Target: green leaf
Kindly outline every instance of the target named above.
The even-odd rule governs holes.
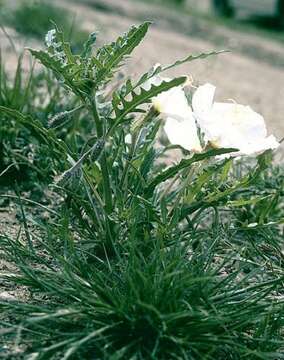
[[[56,24],[54,24],[55,28],[55,33],[54,42],[56,42],[56,47],[64,53],[66,60],[68,64],[75,64],[76,60],[76,58],[72,53],[71,47],[69,42],[66,42],[64,36],[63,32],[60,30],[59,29]]]
[[[29,49],[32,55],[38,60],[47,68],[51,70],[59,81],[63,82],[65,86],[75,94],[81,97],[87,94],[89,94],[92,88],[92,80],[85,77],[84,72],[85,72],[83,64],[72,63],[66,64],[59,59],[55,56],[41,50],[40,51]]]
[[[81,55],[81,56],[83,59],[87,59],[91,54],[92,48],[94,45],[96,41],[97,37],[97,33],[94,32],[90,34],[88,40],[84,43],[83,47],[83,51]]]
[[[54,74],[58,80],[62,80],[64,79],[68,87],[72,88],[72,80],[68,71],[70,65],[65,65],[56,57],[52,55],[51,55],[47,52],[40,50],[29,49],[30,53],[38,60],[47,68],[53,71]]]
[[[16,121],[23,126],[32,131],[34,135],[41,143],[45,143],[51,146],[51,143],[54,147],[54,154],[57,149],[59,155],[62,159],[62,155],[68,153],[68,149],[64,142],[60,140],[55,136],[53,131],[45,129],[39,121],[34,120],[31,116],[27,116],[16,110],[2,106],[0,106],[0,114],[2,113]]]
[[[214,164],[214,165],[204,169],[204,170],[197,178],[191,186],[186,196],[185,202],[188,203],[192,203],[193,200],[199,195],[201,190],[205,184],[208,184],[211,179],[220,172],[224,173],[224,169],[228,170],[228,163],[230,167],[232,162],[231,159],[226,159],[225,161]],[[225,181],[224,180],[223,176],[221,176],[221,182]]]
[[[269,195],[266,197],[264,199],[262,206],[262,208],[259,215],[259,223],[261,224],[265,222],[265,219],[269,218],[269,215],[271,218],[274,211],[275,211],[279,203],[280,197],[280,193],[278,192],[274,195]]]
[[[227,52],[227,51],[222,50],[220,51],[211,51],[206,53],[202,53],[195,55],[190,55],[185,58],[181,60],[179,60],[171,64],[165,66],[161,66],[161,65],[153,67],[147,72],[142,75],[136,83],[132,85],[131,80],[128,80],[127,85],[126,87],[125,85],[125,90],[124,94],[125,96],[129,94],[136,89],[140,87],[147,81],[155,76],[159,75],[160,74],[177,66],[179,66],[185,63],[201,59],[204,59],[208,57],[220,54]]]
[[[117,125],[124,121],[127,115],[134,112],[141,112],[141,109],[139,109],[139,106],[150,103],[152,98],[156,96],[165,91],[167,91],[174,87],[178,86],[183,84],[187,79],[186,77],[180,77],[169,81],[163,81],[158,85],[151,84],[150,89],[146,90],[141,87],[138,93],[134,92],[130,93],[132,98],[130,100],[126,100],[126,98],[120,97],[120,102],[118,102],[117,94],[114,95],[113,107],[116,117],[114,125],[111,127],[110,132],[112,132]]]
[[[98,139],[96,143],[87,151],[81,156],[79,160],[75,162],[71,157],[69,157],[72,163],[72,167],[70,168],[62,174],[56,179],[56,184],[61,183],[63,184],[67,182],[71,179],[75,177],[79,173],[80,175],[82,166],[86,158],[92,155],[92,161],[96,161],[99,157],[101,154],[105,144],[103,139]]]
[[[99,49],[97,53],[95,58],[93,58],[94,65],[99,67],[96,74],[96,87],[107,81],[111,78],[113,73],[121,64],[126,56],[130,55],[133,51],[140,43],[145,36],[149,28],[150,22],[145,22],[137,27],[135,26],[131,27],[129,31],[125,34],[117,39],[116,41],[106,45]]]
[[[180,218],[182,219],[191,214],[197,210],[201,208],[207,208],[222,203],[227,203],[231,196],[235,194],[240,190],[242,191],[246,189],[257,181],[261,173],[266,169],[269,164],[269,158],[270,150],[258,156],[258,162],[256,166],[253,171],[251,171],[232,186],[223,191],[217,189],[217,191],[206,196],[204,198],[189,205],[185,205],[181,210],[181,214]]]
[[[241,199],[229,201],[227,202],[227,206],[234,207],[241,207],[247,205],[254,205],[260,202],[269,199],[267,198],[271,198],[271,196],[266,196],[262,197],[258,196],[260,197],[255,197],[248,199]]]
[[[247,225],[244,225],[237,229],[245,230],[249,230],[248,231],[252,230],[257,229],[269,228],[273,226],[276,226],[284,224],[284,218],[281,218],[275,221],[271,221],[266,223],[251,223]]]
[[[148,196],[152,196],[153,193],[156,187],[163,182],[164,182],[173,177],[182,170],[189,167],[190,166],[194,163],[197,162],[216,156],[226,154],[237,151],[236,149],[229,148],[227,149],[216,149],[210,150],[206,152],[198,154],[194,154],[190,159],[185,159],[181,160],[179,164],[171,167],[167,169],[164,171],[151,181],[149,185],[147,186],[146,193]]]
[[[205,59],[209,57],[225,53],[230,52],[226,50],[221,50],[219,51],[212,51],[204,53],[202,53],[194,55],[190,55],[181,60],[179,60],[171,64],[167,65],[159,70],[159,73],[162,72],[166,71],[174,67],[179,66],[185,63],[197,60]]]
[[[88,73],[88,68],[86,64],[86,59],[73,54],[69,42],[66,42],[64,38],[63,32],[58,29],[55,24],[55,29],[51,30],[47,35],[48,40],[47,43],[47,51],[28,49],[34,57],[40,61],[44,66],[53,71],[56,77],[59,81],[63,82],[66,87],[78,96],[83,97],[90,94],[93,87],[93,74]],[[86,52],[90,50],[86,48]]]

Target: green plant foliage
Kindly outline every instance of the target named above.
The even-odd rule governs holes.
[[[61,93],[51,85],[51,80],[48,74],[34,74],[33,68],[26,76],[22,76],[22,56],[19,56],[18,65],[13,81],[6,73],[3,62],[0,63],[0,167],[0,183],[4,183],[12,184],[16,181],[37,181],[38,176],[42,181],[46,180],[50,182],[54,167],[54,161],[48,156],[49,152],[48,143],[42,139],[29,121],[22,122],[24,117],[20,113],[34,113],[38,119],[38,123],[42,127],[47,121],[49,111],[55,112],[59,110],[57,103]],[[45,92],[40,91],[41,87],[45,87]]]
[[[4,348],[4,356],[38,359],[133,359],[137,360],[182,359],[202,360],[253,359],[283,359],[284,308],[283,303],[284,270],[283,265],[283,225],[284,221],[283,190],[284,169],[271,165],[271,153],[267,151],[251,161],[229,158],[237,149],[213,149],[208,147],[196,155],[182,149],[180,162],[167,165],[164,160],[172,149],[166,142],[158,142],[163,122],[153,104],[153,98],[185,83],[184,76],[151,84],[151,79],[169,68],[217,53],[189,56],[168,66],[158,66],[145,73],[135,83],[129,79],[118,88],[108,85],[125,59],[143,39],[149,27],[149,22],[132,28],[115,42],[96,50],[96,34],[91,34],[81,54],[76,55],[58,27],[47,33],[45,50],[31,50],[32,54],[55,75],[54,84],[68,90],[63,99],[59,96],[60,109],[51,106],[49,118],[41,121],[36,107],[12,106],[7,102],[0,105],[0,114],[13,131],[22,128],[30,132],[25,141],[36,139],[39,151],[49,146],[48,160],[53,162],[54,181],[51,186],[55,199],[51,208],[38,203],[38,211],[48,212],[48,218],[27,216],[34,202],[18,193],[13,198],[21,210],[22,226],[16,238],[0,235],[0,244],[5,254],[5,259],[14,265],[11,271],[1,274],[0,281],[29,290],[30,298],[24,301],[0,301],[1,317],[0,345]]]
[[[114,42],[110,44],[105,45],[97,51],[96,57],[93,59],[94,63],[98,69],[95,78],[98,85],[103,81],[105,82],[109,77],[113,71],[117,70],[127,56],[131,54],[134,49],[138,46],[141,41],[145,36],[148,30],[150,23],[146,22],[141,25],[137,27],[133,26],[127,33],[120,37]]]
[[[140,106],[145,104],[150,103],[152,98],[162,92],[170,89],[173,87],[178,86],[182,84],[186,81],[187,77],[180,77],[167,82],[168,81],[164,81],[158,85],[151,85],[150,89],[146,90],[142,87],[138,89],[139,93],[131,91],[131,99],[127,100],[123,97],[116,94],[112,102],[115,115],[116,116],[115,121],[115,126],[119,124],[124,121],[127,115],[134,112],[141,112]]]

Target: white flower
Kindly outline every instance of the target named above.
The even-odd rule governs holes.
[[[202,150],[201,147],[196,124],[191,108],[188,103],[184,90],[182,86],[177,86],[167,91],[163,92],[152,99],[152,102],[157,111],[159,111],[165,119],[165,123],[164,130],[171,144],[180,146],[189,151],[199,152]],[[166,78],[162,78],[159,76],[155,76],[142,85],[144,89],[149,89],[152,84],[158,85],[163,81],[169,81],[172,79]]]
[[[206,84],[197,88],[192,100],[194,115],[201,129],[205,136],[205,141],[209,143],[214,147],[219,148],[235,148],[240,150],[233,155],[249,155],[258,154],[269,149],[275,149],[280,145],[273,135],[267,136],[267,129],[263,117],[259,114],[253,111],[250,107],[233,103],[222,103],[214,102],[215,87],[210,84]]]

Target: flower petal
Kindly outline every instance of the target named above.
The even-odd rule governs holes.
[[[245,155],[257,155],[265,151],[270,149],[272,150],[277,149],[280,145],[280,144],[273,135],[270,135],[269,137],[261,139],[261,141],[248,144],[243,148],[240,149],[240,152]]]
[[[161,113],[167,116],[170,116],[182,119],[190,113],[192,113],[183,89],[181,86],[178,86],[158,95],[153,101],[154,105],[158,108]]]
[[[212,146],[219,148],[235,148],[240,150],[232,155],[234,156],[243,155],[251,155],[258,154],[268,149],[276,149],[279,145],[274,136],[267,137],[267,131],[264,119],[261,115],[254,111],[250,107],[234,103],[212,103],[215,90],[215,87],[209,84],[199,87],[193,97],[193,103],[194,115],[204,135],[204,140]]]
[[[164,129],[169,140],[173,145],[178,145],[189,151],[201,152],[202,148],[198,137],[197,130],[193,116],[192,115],[182,121],[176,119],[172,117],[167,117]]]
[[[207,83],[207,84],[200,86],[195,92],[192,99],[192,106],[198,122],[203,120],[204,115],[211,111],[211,109],[213,105],[213,101],[216,88],[216,87],[211,84]]]

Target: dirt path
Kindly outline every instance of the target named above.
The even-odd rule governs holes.
[[[174,70],[172,74],[187,74],[192,76],[197,83],[211,82],[217,86],[217,96],[218,100],[233,99],[240,103],[251,105],[255,110],[263,114],[269,126],[269,131],[274,133],[281,140],[284,136],[284,47],[282,43],[252,33],[246,34],[228,29],[223,26],[200,17],[185,15],[168,8],[132,0],[83,0],[79,1],[61,0],[61,5],[65,6],[75,13],[77,18],[84,28],[89,31],[100,31],[100,42],[113,40],[120,33],[127,30],[130,25],[148,19],[154,20],[153,26],[141,47],[136,50],[132,59],[129,63],[129,73],[140,74],[157,62],[168,63],[185,56],[190,53],[197,53],[216,49],[231,48],[233,52],[182,66]],[[12,54],[9,48],[9,44],[2,36],[0,40],[6,58],[13,68]],[[16,41],[19,47],[26,41]]]

